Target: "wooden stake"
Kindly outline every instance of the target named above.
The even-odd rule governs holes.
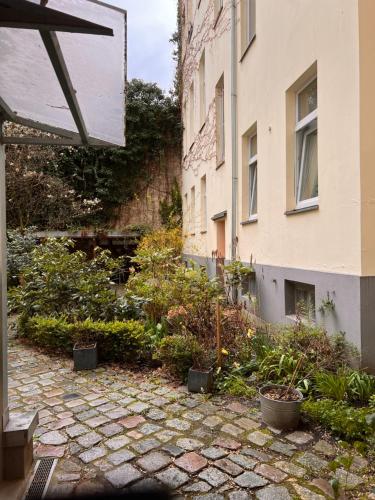
[[[218,301],[216,305],[216,336],[217,358],[217,365],[218,367],[222,367],[222,348],[221,327],[221,307],[219,301]]]

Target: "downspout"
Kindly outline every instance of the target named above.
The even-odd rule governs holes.
[[[237,0],[231,0],[231,133],[232,155],[232,199],[231,222],[231,260],[234,261],[237,257],[237,226],[238,182],[238,158],[237,135]]]

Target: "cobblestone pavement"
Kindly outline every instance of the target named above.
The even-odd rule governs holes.
[[[292,433],[280,433],[261,424],[259,412],[255,402],[245,403],[235,399],[188,394],[185,387],[176,387],[151,375],[138,374],[119,369],[100,368],[93,372],[73,372],[71,360],[45,355],[12,339],[10,343],[9,366],[10,407],[13,412],[39,409],[40,422],[35,435],[35,457],[58,457],[58,461],[49,490],[51,496],[73,496],[85,493],[160,485],[164,485],[174,490],[179,497],[194,498],[242,500],[248,498],[280,500],[296,498],[317,500],[332,497],[333,493],[328,481],[334,475],[327,466],[337,452],[334,442],[302,429]],[[342,483],[346,482],[352,498],[375,498],[368,460],[357,456],[349,474],[340,469],[335,473]]]

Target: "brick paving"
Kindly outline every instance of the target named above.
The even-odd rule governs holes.
[[[49,490],[51,496],[75,497],[87,493],[166,486],[183,498],[242,500],[253,497],[261,500],[318,499],[334,497],[329,481],[334,474],[329,468],[329,463],[338,451],[334,441],[306,429],[292,433],[281,433],[262,424],[256,401],[240,401],[233,398],[189,394],[184,386],[176,387],[151,372],[147,374],[130,372],[119,368],[106,367],[90,372],[73,372],[71,360],[47,355],[21,343],[11,338],[9,347],[10,393],[10,408],[13,413],[38,409],[40,420],[35,437],[35,457],[57,457],[58,461]],[[358,456],[349,475],[342,470],[336,472],[337,477],[348,486],[347,497],[375,499],[373,477],[366,459]]]

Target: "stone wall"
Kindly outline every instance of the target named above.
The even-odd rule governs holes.
[[[160,162],[151,164],[145,168],[147,172],[145,184],[140,188],[135,198],[131,201],[121,206],[117,211],[111,225],[116,229],[123,229],[130,225],[147,225],[153,228],[158,228],[161,224],[159,210],[160,202],[168,196],[176,178],[180,186],[181,184],[181,154],[179,150],[174,149],[167,152]]]

